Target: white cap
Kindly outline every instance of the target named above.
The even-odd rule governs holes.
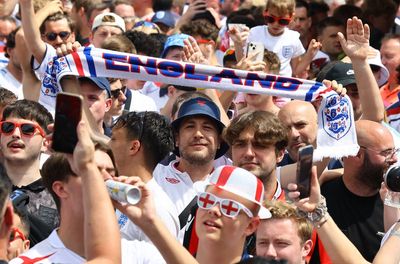
[[[264,194],[264,186],[262,182],[254,175],[250,172],[244,169],[238,167],[230,166],[224,165],[226,166],[221,166],[215,169],[208,180],[204,181],[199,181],[194,183],[194,189],[198,192],[204,192],[209,185],[213,185],[239,196],[259,205],[260,209],[258,215],[262,219],[271,218],[271,214],[269,210],[263,206]]]
[[[381,86],[385,84],[388,81],[389,77],[389,72],[387,68],[382,64],[380,51],[371,47],[370,48],[368,55],[368,63],[371,65],[375,65],[380,67],[380,77],[378,81],[378,85]]]
[[[368,55],[367,56],[367,60],[369,65],[374,65],[380,67],[380,77],[378,81],[377,82],[379,87],[383,85],[388,81],[389,77],[389,72],[387,68],[382,64],[381,58],[380,51],[371,47],[369,47]],[[342,60],[342,61],[347,63],[351,63],[351,62],[350,58],[346,56]]]
[[[103,13],[96,16],[93,22],[92,28],[92,32],[93,31],[100,26],[112,26],[120,28],[124,33],[126,31],[124,19],[114,13]],[[108,17],[113,17],[110,19],[103,19],[107,16]]]

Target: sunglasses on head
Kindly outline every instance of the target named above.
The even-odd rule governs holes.
[[[291,22],[292,18],[286,18],[278,17],[271,15],[267,13],[265,13],[264,16],[266,23],[275,23],[273,22],[277,21],[279,25],[283,26],[287,26]]]
[[[127,87],[125,86],[122,87],[114,90],[111,90],[111,96],[114,98],[118,98],[120,94],[121,93],[125,95]]]
[[[219,207],[222,214],[230,218],[236,217],[239,213],[242,209],[250,218],[254,217],[251,211],[246,207],[242,204],[236,201],[229,199],[223,199],[216,196],[212,194],[207,192],[203,192],[198,195],[197,202],[198,206],[203,209],[208,210],[212,209],[217,203],[219,203]]]
[[[56,40],[57,36],[59,36],[62,40],[66,41],[65,40],[70,36],[71,32],[66,31],[62,31],[58,33],[52,32],[45,34],[45,36],[49,41],[53,41]]]
[[[5,135],[9,135],[13,133],[17,127],[21,129],[20,130],[21,134],[25,136],[32,137],[35,135],[37,129],[38,130],[40,135],[43,137],[46,135],[42,128],[37,124],[31,123],[19,123],[7,121],[2,121],[4,122],[0,122],[0,132]]]

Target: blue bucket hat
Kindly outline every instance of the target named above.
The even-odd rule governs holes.
[[[217,105],[212,101],[203,97],[198,97],[187,100],[183,103],[179,109],[177,118],[171,124],[173,131],[177,132],[182,122],[186,118],[196,116],[204,116],[211,119],[216,125],[220,135],[225,127],[225,126],[220,120],[220,111]],[[221,140],[220,144],[220,148],[216,151],[215,159],[217,159],[225,154],[229,148],[229,145],[225,141]],[[179,156],[179,148],[175,146],[174,153],[175,155]]]
[[[189,35],[185,34],[175,34],[168,37],[165,43],[163,51],[161,55],[161,59],[165,57],[167,53],[169,48],[174,47],[179,47],[183,48],[184,46],[184,40],[189,38]]]

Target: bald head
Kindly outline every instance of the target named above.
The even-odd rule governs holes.
[[[279,118],[284,125],[289,128],[289,140],[287,149],[290,156],[294,161],[297,161],[297,156],[299,148],[310,144],[315,145],[317,134],[317,114],[312,104],[308,102],[295,100],[288,103],[283,107],[281,109],[278,115]]]
[[[393,138],[389,130],[384,126],[376,122],[371,121],[367,120],[360,120],[356,122],[356,129],[358,144],[365,147],[372,148],[382,145],[390,144],[393,145]]]

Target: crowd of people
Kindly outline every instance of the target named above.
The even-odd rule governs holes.
[[[0,263],[223,263],[287,263],[291,264],[338,263],[400,263],[400,206],[385,203],[389,190],[383,180],[388,169],[397,165],[400,144],[400,3],[396,0],[125,0],[0,0]],[[300,198],[300,188],[296,183],[300,148],[311,145],[316,149],[322,140],[317,134],[322,122],[318,117],[321,100],[295,100],[278,95],[239,92],[232,88],[216,89],[156,81],[138,73],[139,78],[99,77],[93,68],[84,69],[87,73],[55,80],[59,58],[72,55],[75,59],[82,50],[87,59],[97,49],[133,54],[209,67],[240,70],[262,75],[272,82],[279,80],[312,80],[337,93],[337,101],[350,99],[352,107],[347,113],[354,115],[355,137],[359,148],[356,155],[313,161],[308,198]],[[57,93],[78,94],[82,100],[82,118],[77,127],[78,142],[72,154],[55,152],[52,148]],[[137,204],[121,203],[110,198],[105,182],[110,179],[139,187],[142,197]],[[116,59],[109,62],[117,68],[120,61]],[[333,143],[331,157],[338,157]],[[173,67],[164,70],[175,72]]]

